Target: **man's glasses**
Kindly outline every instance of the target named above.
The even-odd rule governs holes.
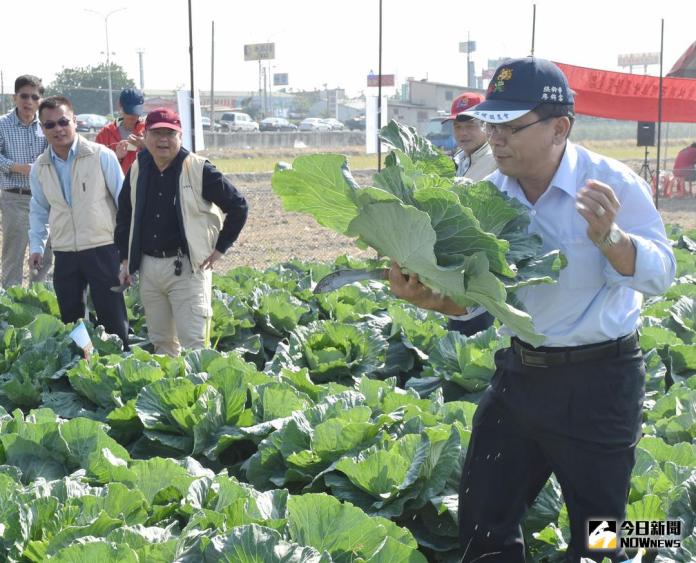
[[[495,134],[501,137],[507,138],[518,133],[523,130],[534,125],[548,120],[553,118],[553,116],[549,116],[542,118],[525,125],[518,127],[513,127],[506,124],[498,124],[486,123],[484,127],[487,136],[490,138]]]
[[[62,127],[66,127],[71,124],[71,120],[65,117],[61,117],[56,121],[45,121],[42,125],[45,129],[50,130],[56,127],[57,125]]]
[[[30,99],[34,101],[38,101],[40,100],[40,96],[36,94],[31,94],[24,92],[20,93],[19,94],[20,99],[25,100],[25,101]]]

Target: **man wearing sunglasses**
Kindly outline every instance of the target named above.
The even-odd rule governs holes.
[[[49,146],[37,160],[31,171],[32,198],[30,205],[30,267],[39,267],[42,262],[46,239],[50,230],[55,255],[54,286],[62,321],[66,323],[77,321],[85,315],[85,291],[88,286],[99,324],[103,325],[107,332],[119,336],[127,350],[128,323],[123,295],[112,292],[110,288],[119,284],[119,255],[113,239],[118,197],[123,179],[123,174],[115,154],[107,147],[89,141],[77,134],[74,112],[70,101],[63,97],[55,96],[44,99],[39,106],[39,118]]]
[[[633,171],[621,163],[591,152],[568,141],[574,118],[574,95],[560,69],[549,61],[532,58],[509,60],[497,69],[489,86],[485,101],[466,113],[484,121],[498,169],[489,178],[498,188],[524,205],[529,213],[528,232],[541,235],[545,250],[561,248],[568,262],[557,283],[523,288],[515,295],[533,319],[536,330],[544,336],[543,346],[535,348],[512,333],[511,346],[496,353],[496,371],[474,417],[459,491],[459,523],[463,562],[524,563],[525,552],[520,523],[552,473],[557,477],[568,511],[571,537],[564,561],[576,563],[583,557],[598,558],[588,546],[588,520],[624,520],[636,444],[641,436],[645,369],[637,331],[643,295],[660,295],[671,285],[677,264],[661,219],[652,202],[650,187]],[[393,293],[423,306],[454,315],[461,309],[452,301],[432,293],[411,276],[406,279],[396,264],[390,275]],[[627,560],[621,549],[600,553],[615,562]]]
[[[0,206],[2,210],[2,286],[6,288],[15,285],[21,285],[23,280],[23,271],[28,243],[29,213],[29,204],[31,197],[29,177],[32,164],[46,148],[46,140],[41,129],[37,115],[40,100],[44,89],[40,78],[30,75],[22,75],[15,80],[14,109],[0,118]],[[29,270],[29,282],[44,281],[52,262],[52,253],[48,242],[42,268]]]

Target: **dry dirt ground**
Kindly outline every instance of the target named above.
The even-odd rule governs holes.
[[[230,267],[245,265],[263,269],[268,266],[294,258],[303,260],[332,261],[341,254],[349,254],[356,257],[375,257],[375,252],[361,250],[349,239],[317,224],[311,216],[283,210],[280,200],[271,189],[271,174],[228,176],[237,188],[241,190],[249,204],[249,214],[247,223],[238,240],[221,262],[219,270],[225,270]],[[360,185],[365,185],[371,177],[371,173],[352,172]]]
[[[373,252],[360,250],[349,239],[322,227],[310,216],[283,210],[279,199],[271,190],[270,174],[230,176],[231,180],[243,193],[248,200],[250,209],[248,221],[237,242],[221,264],[219,270],[241,265],[263,268],[294,257],[305,260],[330,261],[342,254],[350,254],[354,256],[374,256]],[[677,199],[663,199],[659,201],[659,207],[665,223],[677,224],[686,229],[696,229],[696,196]],[[360,185],[366,185],[371,177],[371,172],[357,173],[353,173]]]

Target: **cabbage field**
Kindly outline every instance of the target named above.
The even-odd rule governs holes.
[[[331,264],[289,261],[263,271],[242,267],[214,276],[212,347],[171,358],[152,354],[136,287],[125,296],[134,333],[131,352],[123,353],[118,339],[88,324],[95,352],[86,360],[68,335],[74,326],[61,323],[51,287],[12,288],[0,294],[0,561],[93,563],[172,562],[324,563],[457,561],[457,487],[476,405],[494,372],[494,353],[509,343],[496,326],[470,338],[446,330],[446,318],[395,299],[383,282],[354,283],[327,294],[313,294],[317,280],[338,268],[373,268],[388,265],[384,260],[359,261],[343,256]],[[696,562],[696,233],[670,228],[678,263],[678,279],[665,296],[645,301],[640,339],[647,363],[644,435],[638,446],[626,518],[636,520],[682,519],[683,547],[659,552],[657,562]],[[513,296],[515,288],[528,283],[552,283],[565,261],[557,252],[541,254],[539,241],[523,235],[524,222],[513,203],[501,201],[496,225],[481,207],[475,216],[499,237],[486,237],[476,260],[449,252],[437,236],[461,227],[478,240],[482,231],[443,217],[431,241],[420,248],[420,256],[406,256],[415,269],[429,262],[431,284],[467,302],[487,300],[502,318],[528,330],[528,320]],[[414,144],[392,154],[392,168],[375,184],[399,189],[401,203],[372,189],[360,205],[388,205],[396,214],[405,199],[420,191],[410,204],[430,205],[432,214],[460,202],[428,191],[439,187],[425,168],[437,165],[437,158],[418,166]],[[551,478],[525,519],[524,531],[531,561],[560,562],[569,538],[568,518],[557,482]],[[279,170],[273,184],[291,201],[301,183],[324,182],[324,197],[341,197],[337,186],[351,179],[344,162],[332,156],[314,157]],[[468,264],[472,273],[460,284],[454,277],[440,278],[433,263]],[[372,238],[369,221],[352,225],[366,244],[382,244],[379,233]],[[356,214],[333,218],[348,229]]]

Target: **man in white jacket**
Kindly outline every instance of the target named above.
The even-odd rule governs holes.
[[[454,99],[451,108],[451,114],[445,121],[452,120],[454,136],[458,145],[458,149],[453,158],[457,167],[456,176],[468,179],[475,182],[482,180],[497,169],[496,163],[483,126],[483,122],[463,113],[473,108],[486,99],[481,94],[466,92]],[[448,323],[448,329],[470,336],[488,328],[493,324],[494,318],[482,307],[474,307],[461,316],[450,316]]]
[[[466,92],[457,97],[452,103],[450,116],[444,120],[453,120],[453,132],[458,148],[453,157],[457,168],[456,176],[476,181],[480,181],[493,172],[497,167],[481,121],[463,113],[471,109],[485,99],[483,95],[475,93]]]

